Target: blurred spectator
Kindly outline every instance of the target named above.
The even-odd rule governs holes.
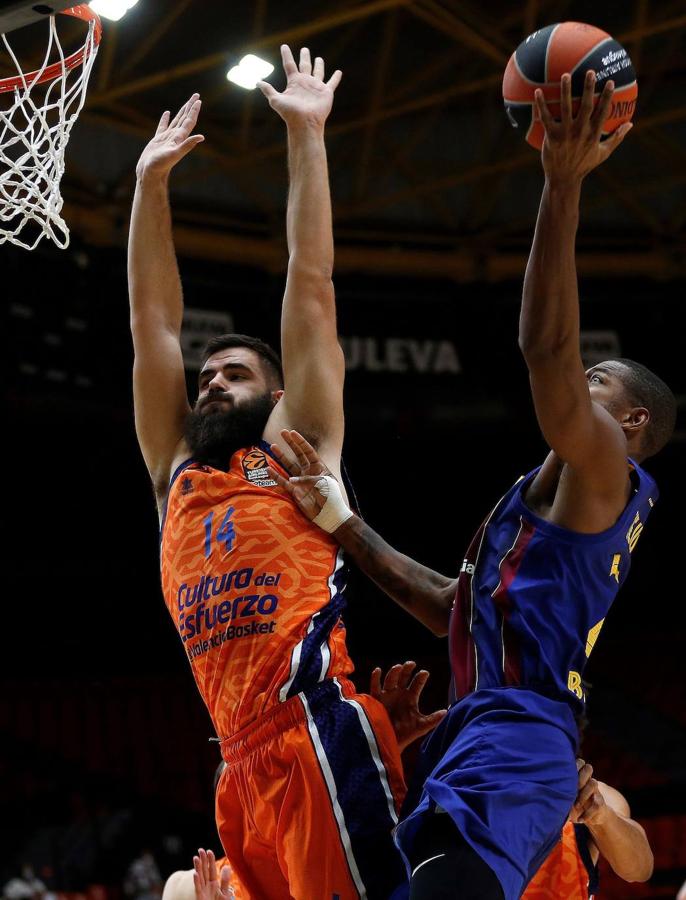
[[[47,888],[44,882],[37,878],[32,868],[27,865],[23,865],[21,871],[21,875],[12,879],[4,885],[2,893],[4,900],[54,900],[54,894],[48,892]]]
[[[161,896],[163,883],[158,866],[150,850],[144,849],[139,858],[133,861],[128,869],[124,884],[125,894],[133,900],[157,900]]]

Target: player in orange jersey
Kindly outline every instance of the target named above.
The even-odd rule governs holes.
[[[332,471],[339,475],[344,426],[342,399],[344,359],[337,339],[333,283],[333,242],[324,130],[341,72],[324,79],[324,62],[302,49],[298,66],[286,45],[281,52],[288,84],[282,93],[262,82],[261,89],[287,126],[290,179],[287,219],[289,261],[281,324],[283,367],[275,353],[259,340],[234,334],[211,341],[200,375],[198,399],[191,410],[187,397],[180,341],[183,301],[172,236],[168,181],[172,168],[204,138],[193,134],[202,103],[195,93],[172,120],[166,112],[138,164],[129,243],[129,282],[134,350],[134,399],[137,436],[154,485],[161,521],[161,566],[164,597],[218,735],[226,766],[217,791],[216,816],[223,847],[245,895],[259,900],[385,898],[405,874],[390,836],[405,789],[397,744],[388,716],[379,702],[354,690],[343,622],[345,571],[341,551],[332,537],[302,517],[291,497],[268,476],[269,445],[284,427],[300,429],[311,438]]]
[[[416,664],[411,660],[391,667],[382,682],[382,669],[376,668],[372,673],[369,693],[385,707],[391,721],[401,751],[411,743],[433,729],[446,712],[441,710],[425,716],[419,709],[420,697],[430,674],[425,669],[415,673]],[[244,894],[232,874],[227,858],[216,860],[213,851],[200,848],[197,855],[193,857],[193,869],[173,872],[165,883],[162,900],[243,900]],[[215,789],[225,766],[222,761],[215,775]],[[402,899],[403,891],[398,890],[398,900]]]

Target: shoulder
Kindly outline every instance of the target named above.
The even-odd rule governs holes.
[[[628,802],[621,792],[605,783],[598,781],[598,788],[605,802],[613,811],[619,815],[629,818],[631,813],[630,807]]]
[[[195,892],[193,878],[193,870],[176,871],[172,873],[165,883],[162,896],[162,900],[195,900]]]
[[[170,462],[161,467],[155,472],[150,473],[153,485],[154,494],[159,505],[163,504],[166,500],[171,487],[180,473],[186,466],[192,462],[192,457],[189,449],[184,439],[178,445]]]

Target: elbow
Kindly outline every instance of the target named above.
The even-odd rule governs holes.
[[[455,599],[455,595],[457,588],[457,581],[449,582],[440,592],[440,596],[436,600],[436,613],[429,627],[433,634],[440,639],[448,636],[450,619]]]
[[[615,870],[617,875],[623,879],[626,883],[645,883],[652,877],[654,870],[654,858],[652,852],[648,846],[645,851],[632,861],[631,865],[626,867],[623,871],[619,871]]]
[[[624,879],[630,882],[643,883],[649,881],[653,874],[654,870],[654,858],[652,852],[649,848],[644,859],[641,860],[639,865],[634,873],[632,878]]]
[[[321,258],[311,259],[301,253],[293,252],[289,260],[288,267],[288,278],[305,282],[311,285],[318,285],[324,290],[333,290],[333,259],[327,260]]]
[[[520,333],[518,343],[523,357],[530,370],[555,364],[557,366],[574,356],[579,357],[579,349],[578,342],[573,341],[568,335],[554,335],[548,336],[537,334],[524,334]]]
[[[446,619],[445,623],[441,622],[432,623],[430,629],[433,635],[438,638],[445,638],[448,634],[448,622]]]

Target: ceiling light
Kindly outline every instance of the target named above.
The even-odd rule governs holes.
[[[139,0],[91,0],[90,6],[96,13],[102,17],[112,21],[119,21]]]
[[[270,63],[252,54],[248,54],[241,59],[238,65],[232,67],[227,74],[227,79],[239,86],[243,88],[251,90],[256,88],[258,81],[262,80],[274,71],[274,66]]]

